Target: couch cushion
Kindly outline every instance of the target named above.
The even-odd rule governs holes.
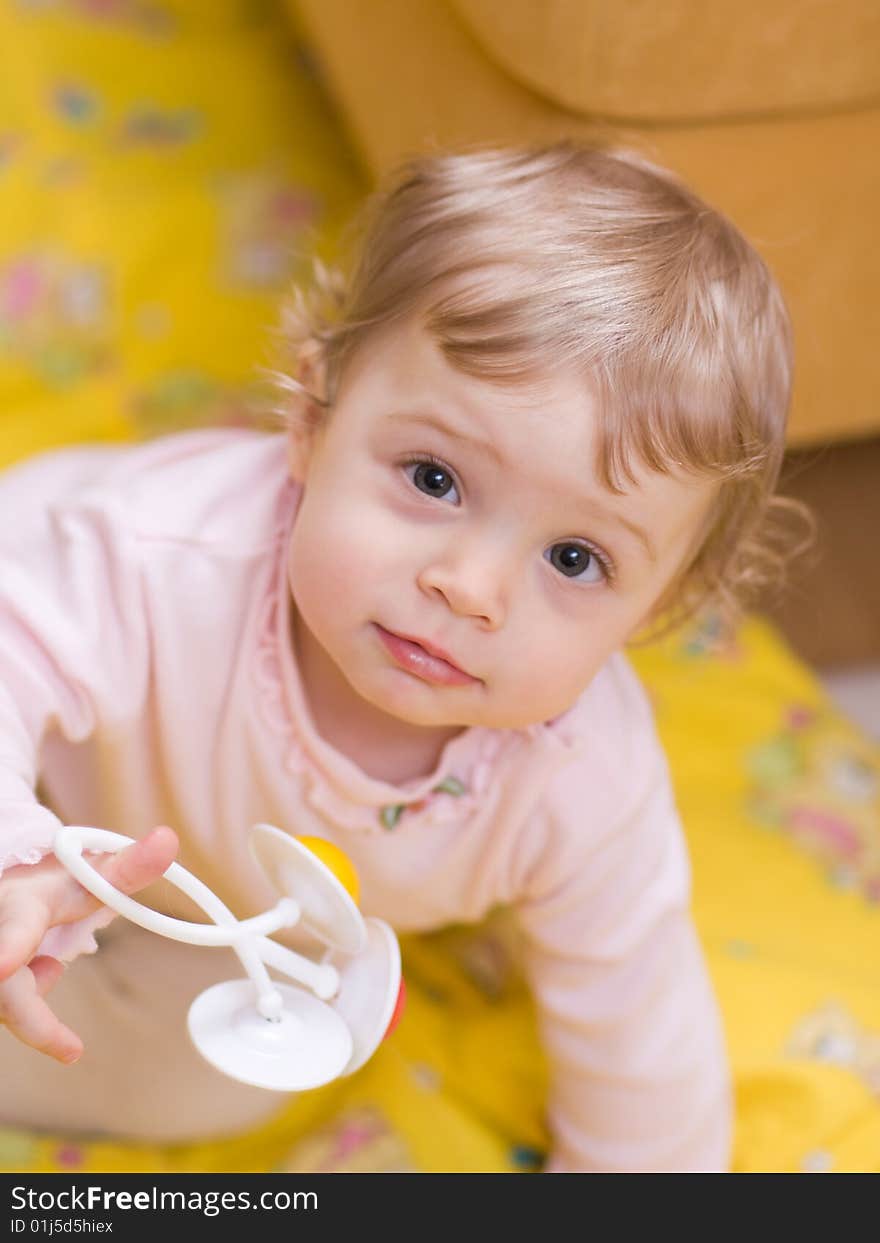
[[[323,253],[363,190],[333,117],[279,8],[230,0],[165,0],[153,5],[0,4],[0,48],[12,50],[0,75],[0,467],[29,453],[71,441],[125,438],[209,423],[242,421],[267,403],[257,367],[268,360],[280,297],[293,274],[302,273],[318,230]]]
[[[573,112],[633,120],[698,120],[794,113],[870,102],[880,94],[880,6],[873,0],[788,0],[770,6],[760,0],[666,0],[662,5],[647,0],[446,0],[487,55],[522,83]]]

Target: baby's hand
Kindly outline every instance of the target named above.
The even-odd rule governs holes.
[[[56,1017],[43,998],[62,974],[63,965],[53,957],[34,956],[46,932],[52,927],[80,920],[100,907],[100,902],[80,886],[52,854],[36,864],[10,867],[0,879],[0,1023],[23,1043],[64,1063],[76,1062],[84,1049],[81,1040]],[[90,859],[98,872],[123,893],[132,894],[159,878],[173,861],[179,845],[173,830],[162,827],[122,851]]]

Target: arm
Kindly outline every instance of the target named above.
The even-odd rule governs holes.
[[[41,749],[49,732],[57,732],[71,742],[84,742],[99,725],[136,708],[147,679],[148,650],[136,555],[121,516],[114,514],[112,494],[96,486],[96,478],[109,457],[108,451],[71,450],[39,457],[0,476],[0,874],[20,864],[36,864],[50,849],[59,821],[35,796]],[[49,933],[41,951],[65,959],[94,948],[93,930],[109,921],[109,912],[100,910]]]
[[[57,1022],[40,998],[58,975],[58,966],[48,956],[66,959],[95,948],[92,932],[113,916],[95,902],[51,859],[45,859],[60,821],[35,797],[39,757],[44,738],[54,729],[74,743],[88,738],[101,723],[132,709],[146,681],[147,650],[135,555],[127,543],[123,527],[89,490],[82,468],[91,461],[87,454],[67,453],[41,458],[0,477],[0,1021],[27,1043],[65,1059],[80,1042]],[[109,864],[110,874],[138,888],[163,871],[173,857],[166,840],[156,853],[153,845],[133,852],[133,860]]]
[[[557,780],[547,798],[544,847],[518,915],[526,935],[526,970],[538,1007],[542,1036],[552,1069],[547,1113],[554,1144],[547,1172],[625,1171],[678,1172],[727,1170],[729,1162],[731,1095],[721,1022],[689,909],[690,872],[664,761],[656,746],[649,763],[626,765],[626,783],[609,779],[595,762],[570,764]]]
[[[59,822],[35,797],[41,748],[49,732],[56,732],[71,742],[85,741],[98,727],[137,709],[144,696],[148,671],[148,645],[136,554],[121,517],[113,512],[112,498],[93,486],[96,464],[88,453],[73,451],[39,458],[0,476],[0,872],[19,863],[35,863],[49,850]]]

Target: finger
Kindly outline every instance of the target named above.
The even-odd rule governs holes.
[[[145,837],[120,851],[92,857],[89,863],[114,887],[127,894],[135,893],[159,878],[174,860],[178,849],[177,835],[168,827],[160,826]],[[103,904],[79,884],[65,888],[63,896],[53,910],[53,923],[67,923],[81,918],[99,908]]]
[[[23,967],[0,986],[0,1022],[21,1042],[66,1064],[76,1061],[82,1055],[83,1045],[79,1037],[62,1023],[40,996],[35,976],[29,968]]]
[[[48,917],[45,904],[35,900],[27,893],[10,892],[0,911],[0,981],[6,980],[34,957],[47,929]]]
[[[116,854],[103,858],[97,866],[102,875],[119,890],[127,894],[134,893],[160,878],[175,859],[179,845],[177,835],[168,826],[161,826],[154,829],[144,838]]]
[[[64,973],[64,964],[57,959],[47,955],[41,955],[34,958],[27,964],[34,977],[38,994],[43,997],[52,989]]]

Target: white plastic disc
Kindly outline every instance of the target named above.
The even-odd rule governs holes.
[[[191,1039],[202,1056],[217,1069],[233,1078],[254,1086],[279,1091],[304,1091],[326,1084],[344,1072],[351,1058],[353,1041],[345,1021],[331,1007],[299,989],[272,982],[283,997],[284,1006],[280,1021],[272,1022],[262,1017],[256,1007],[256,988],[251,980],[241,979],[217,984],[200,994],[191,1006],[188,1015],[188,1026]]]
[[[366,932],[363,919],[357,906],[346,889],[329,868],[296,839],[274,826],[258,823],[252,830],[249,843],[251,851],[273,885],[281,894],[295,898],[302,910],[301,925],[326,944],[347,954],[357,954],[366,943]]]
[[[381,920],[369,917],[365,922],[368,943],[360,953],[346,960],[334,955],[333,962],[340,974],[340,986],[337,995],[329,1004],[341,1016],[352,1036],[353,1046],[351,1057],[344,1070],[345,1075],[351,1074],[369,1059],[383,1039],[392,1017],[399,993],[401,974],[401,960],[398,942],[391,928]]]

